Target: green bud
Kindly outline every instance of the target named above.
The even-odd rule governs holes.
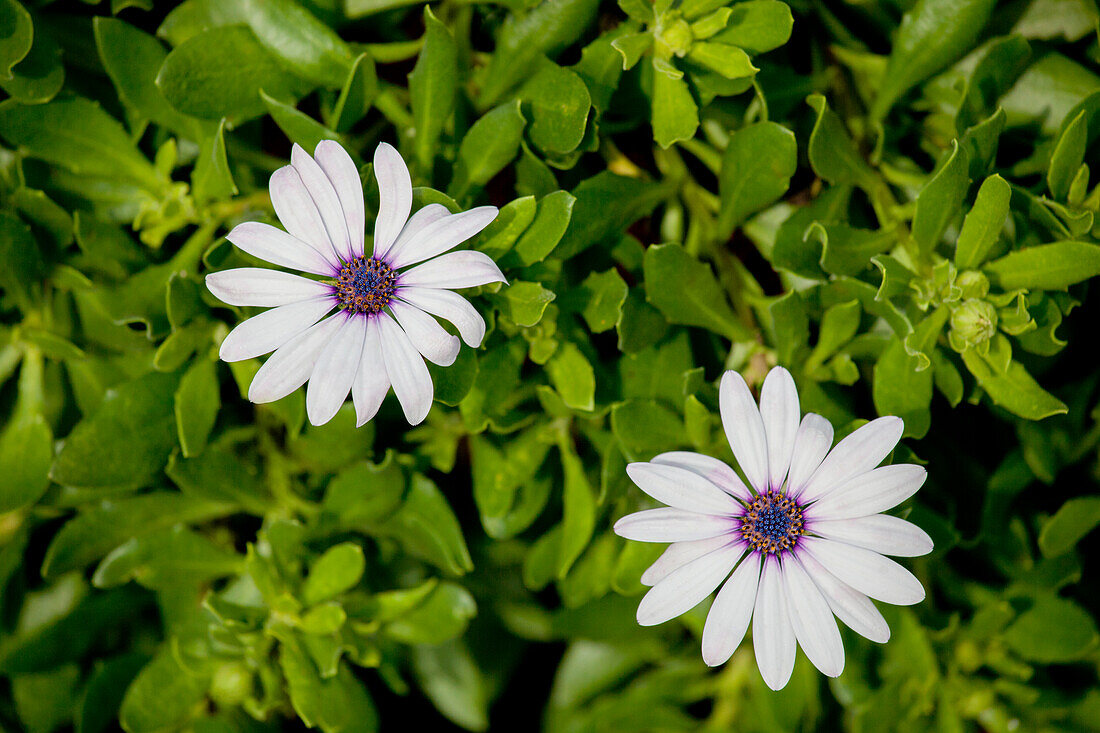
[[[674,54],[679,57],[685,56],[695,39],[689,24],[681,18],[677,18],[665,26],[662,22],[663,27],[659,27],[658,35],[660,40]]]
[[[984,300],[974,299],[969,299],[953,310],[950,319],[951,329],[949,333],[949,340],[953,348],[960,352],[990,339],[996,332],[998,319],[996,310],[993,305]]]
[[[988,294],[990,286],[988,278],[981,272],[974,270],[967,270],[957,276],[956,283],[961,292],[962,299],[982,299]]]
[[[209,691],[211,699],[221,706],[236,706],[240,704],[248,697],[252,690],[252,673],[245,665],[238,662],[231,662],[220,665],[215,672],[211,680]]]

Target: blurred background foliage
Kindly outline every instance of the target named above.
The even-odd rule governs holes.
[[[1097,731],[1100,727],[1098,412],[1094,303],[1086,281],[1099,273],[1100,51],[1095,0],[619,0],[446,0],[429,8],[417,0],[123,0],[74,2],[0,0],[0,705],[0,731],[195,731],[451,729],[580,731]],[[842,434],[876,413],[902,415],[909,438],[897,458],[928,463],[929,483],[902,511],[935,538],[936,552],[911,563],[930,595],[916,608],[884,608],[894,637],[882,647],[846,632],[846,672],[828,681],[800,657],[790,686],[773,694],[761,682],[747,642],[723,669],[706,669],[698,652],[705,607],[655,629],[635,625],[640,573],[662,549],[620,540],[609,531],[613,519],[646,504],[624,475],[625,463],[684,448],[733,460],[718,424],[716,378],[732,367],[756,385],[775,362],[792,369],[806,409],[826,415]],[[350,404],[326,427],[305,426],[303,393],[256,407],[242,397],[260,362],[219,363],[217,344],[246,313],[214,301],[201,284],[205,272],[255,263],[222,238],[240,220],[274,220],[265,183],[296,142],[308,148],[337,138],[362,162],[386,139],[410,161],[417,204],[501,206],[500,218],[471,244],[497,259],[510,281],[471,294],[490,326],[484,345],[434,375],[437,403],[424,425],[409,429],[391,397],[373,423],[356,431]],[[369,162],[361,168],[369,209],[378,204]]]

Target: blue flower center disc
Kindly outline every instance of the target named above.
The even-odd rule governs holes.
[[[804,530],[801,506],[789,497],[773,492],[756,495],[742,519],[741,530],[742,538],[757,552],[777,554],[793,549]]]
[[[342,266],[335,283],[335,295],[341,308],[353,313],[375,314],[380,312],[392,301],[396,288],[396,273],[379,259],[373,258],[358,257]]]

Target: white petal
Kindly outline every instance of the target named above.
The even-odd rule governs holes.
[[[697,453],[685,451],[672,451],[660,454],[652,459],[653,463],[675,466],[694,472],[717,486],[730,495],[748,502],[752,501],[752,493],[732,468],[723,462],[715,458]]]
[[[397,238],[387,252],[389,259],[404,248],[408,241],[420,233],[424,228],[441,219],[450,216],[451,212],[443,205],[436,203],[430,203],[414,212],[405,224]]]
[[[442,255],[400,274],[397,282],[400,287],[413,286],[454,289],[483,285],[492,282],[507,282],[494,261],[483,253],[472,250],[463,250]]]
[[[334,302],[329,296],[318,298],[277,307],[259,314],[240,323],[226,336],[220,347],[219,356],[223,361],[234,362],[256,357],[270,352],[282,346],[324,317],[334,306]]]
[[[704,555],[729,543],[732,538],[728,535],[721,535],[700,540],[676,542],[668,546],[661,556],[641,575],[640,582],[644,585],[651,586],[655,585],[674,571],[692,561]]]
[[[828,603],[796,557],[788,554],[783,560],[782,574],[785,586],[791,624],[799,644],[811,662],[824,674],[831,677],[839,676],[844,669],[844,650],[840,633]]]
[[[349,317],[332,338],[318,360],[309,378],[306,396],[307,415],[311,424],[316,426],[325,424],[335,416],[347,397],[358,369],[362,352],[366,319],[362,317]]]
[[[332,183],[321,167],[305,150],[295,143],[292,149],[291,161],[319,212],[329,239],[343,260],[349,261],[355,258],[356,254],[353,249],[340,199]]]
[[[809,413],[803,418],[796,434],[788,478],[788,493],[798,497],[809,479],[818,468],[831,447],[834,433],[831,423],[820,415]]]
[[[780,690],[787,684],[793,671],[796,652],[796,639],[790,620],[779,563],[770,555],[765,561],[760,580],[753,617],[753,644],[758,667],[765,682],[772,690]]]
[[[417,351],[403,329],[384,312],[376,316],[380,329],[381,347],[386,370],[409,425],[416,425],[424,420],[431,408],[434,395],[434,389],[429,372],[422,356]]]
[[[673,572],[650,589],[640,602],[637,612],[638,623],[644,627],[663,623],[692,609],[708,596],[729,574],[744,551],[744,543],[732,542],[727,545],[692,561]]]
[[[918,579],[898,563],[872,551],[839,542],[805,536],[800,538],[799,545],[838,579],[861,593],[875,599],[896,605],[911,605],[924,600],[925,592]]]
[[[849,479],[871,470],[882,462],[900,440],[903,430],[903,422],[900,418],[890,416],[878,418],[862,426],[839,442],[825,458],[817,470],[808,481],[799,497],[804,502],[820,498]]]
[[[430,361],[441,366],[449,366],[454,363],[461,346],[460,339],[446,332],[436,320],[421,310],[398,300],[390,302],[390,309],[411,342],[422,355]]]
[[[319,275],[334,276],[339,270],[340,265],[330,249],[320,250],[288,233],[270,225],[259,222],[246,222],[237,226],[226,235],[226,239],[243,251],[262,260],[273,264]]]
[[[890,629],[885,619],[868,597],[842,582],[829,572],[807,552],[799,552],[798,556],[801,563],[825,597],[833,613],[852,630],[864,637],[879,643],[884,643],[890,638]]]
[[[299,173],[293,166],[289,165],[276,170],[272,175],[269,182],[269,188],[272,204],[279,219],[288,232],[296,238],[306,243],[333,260],[338,260],[338,252],[329,238],[319,211]]]
[[[901,518],[882,513],[858,518],[826,521],[812,521],[808,526],[810,531],[825,538],[851,544],[886,555],[912,557],[925,555],[932,551],[933,543],[930,537],[919,527]]]
[[[762,493],[768,489],[768,448],[761,415],[744,379],[736,371],[728,371],[723,375],[720,385],[720,412],[725,433],[738,463],[752,487]]]
[[[414,287],[402,287],[397,290],[397,297],[406,302],[426,312],[451,322],[458,330],[466,344],[474,348],[480,347],[487,326],[480,314],[466,299],[454,292],[449,290]]]
[[[752,553],[742,561],[718,593],[708,613],[702,634],[702,656],[708,666],[717,666],[727,661],[739,645],[748,628],[756,601],[761,565],[756,553]]]
[[[317,163],[325,173],[337,193],[355,256],[361,256],[364,252],[364,230],[365,218],[362,182],[355,164],[345,149],[337,141],[323,140],[316,147],[314,156]]]
[[[380,198],[379,213],[375,222],[374,237],[374,256],[381,258],[385,256],[405,225],[411,211],[412,199],[411,178],[407,167],[400,155],[392,146],[382,142],[376,149],[374,157],[374,170],[378,182]]]
[[[800,408],[798,393],[793,377],[785,368],[777,366],[770,370],[762,385],[760,397],[760,412],[767,441],[769,476],[769,487],[773,490],[778,490],[782,487],[790,466],[796,434],[799,428]]]
[[[496,218],[498,211],[494,206],[483,206],[441,218],[428,224],[404,241],[400,249],[395,247],[389,254],[388,259],[396,269],[426,260],[448,251],[477,234]]]
[[[284,305],[321,296],[330,296],[333,289],[329,285],[296,275],[263,268],[236,268],[208,274],[205,281],[209,291],[222,301],[230,305],[270,307]]]
[[[857,476],[839,485],[816,502],[807,511],[807,516],[817,520],[844,519],[870,515],[892,508],[915,493],[925,481],[927,473],[923,467],[910,464],[895,464],[881,467]]]
[[[695,513],[673,508],[659,508],[636,512],[620,518],[614,525],[614,530],[619,536],[632,540],[650,542],[679,542],[706,539],[729,533],[734,530],[734,523],[727,518]]]
[[[638,462],[629,464],[626,469],[628,476],[646,493],[655,499],[667,505],[694,512],[729,516],[742,511],[742,505],[709,481],[694,472],[676,466],[653,463]]]
[[[357,416],[357,427],[363,425],[374,417],[390,388],[390,381],[386,370],[381,348],[380,328],[375,318],[368,318],[365,332],[365,336],[358,370],[352,386],[352,394]]]
[[[278,349],[257,372],[249,388],[248,399],[255,403],[273,402],[292,393],[308,379],[319,357],[337,330],[343,325],[346,317],[338,314],[314,325]]]

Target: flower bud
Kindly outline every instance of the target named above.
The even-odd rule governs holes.
[[[963,351],[978,344],[989,340],[996,332],[998,320],[996,310],[993,305],[986,301],[972,298],[965,301],[952,311],[950,319],[951,330],[949,334],[949,340],[953,348],[959,351]]]

